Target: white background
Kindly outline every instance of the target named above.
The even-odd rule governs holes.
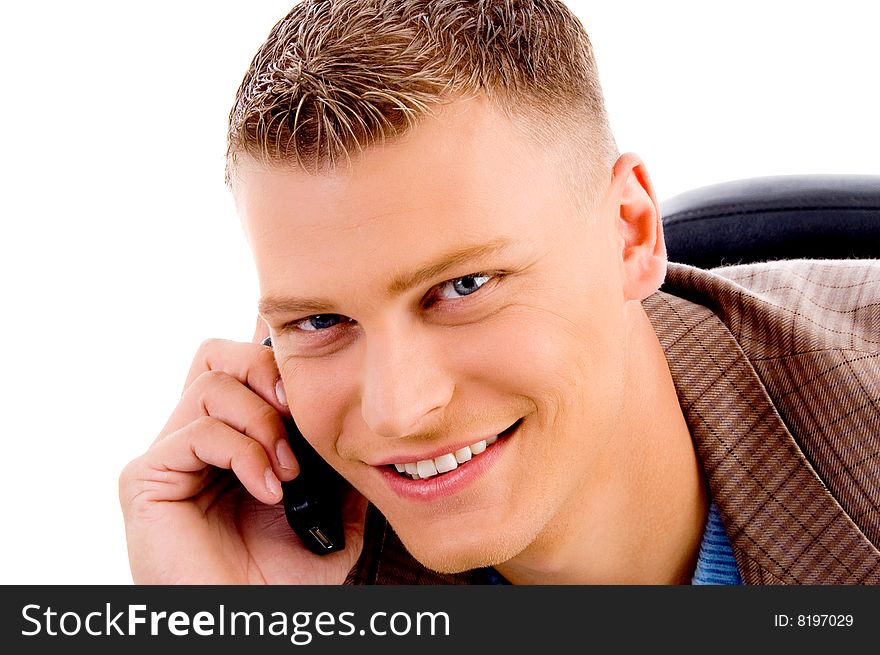
[[[0,175],[2,319],[0,337],[2,436],[0,583],[129,583],[130,579],[116,488],[120,468],[149,445],[175,404],[195,347],[207,336],[249,340],[254,326],[257,288],[246,245],[223,181],[226,117],[241,76],[271,26],[286,13],[291,0],[238,1],[58,2],[5,3],[0,20]],[[878,3],[841,0],[834,2],[741,1],[734,3],[684,2],[570,2],[592,35],[617,143],[645,158],[661,199],[697,186],[750,176],[795,173],[880,173],[880,129]]]

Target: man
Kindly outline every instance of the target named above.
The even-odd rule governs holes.
[[[181,401],[153,446],[126,468],[119,481],[133,575],[136,582],[427,583],[723,583],[880,582],[878,463],[880,424],[880,262],[798,262],[705,272],[667,263],[656,196],[644,164],[633,154],[618,155],[607,122],[589,41],[574,16],[558,1],[338,0],[298,4],[272,31],[243,81],[230,116],[228,178],[260,276],[260,322],[252,345],[209,340],[196,355]],[[282,422],[291,415],[312,447],[351,484],[344,501],[346,549],[323,557],[306,550],[284,521],[280,484],[300,474]],[[270,333],[274,349],[259,344]]]

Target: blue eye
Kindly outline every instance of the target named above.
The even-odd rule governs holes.
[[[341,323],[343,319],[342,315],[334,314],[321,314],[314,315],[300,321],[295,324],[297,328],[303,331],[317,331],[329,329]]]
[[[438,296],[442,299],[454,299],[467,296],[477,291],[490,280],[494,276],[485,274],[472,274],[444,282],[438,286]]]

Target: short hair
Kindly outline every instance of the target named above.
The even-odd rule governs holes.
[[[590,41],[578,18],[559,0],[303,0],[275,25],[253,59],[238,90],[229,118],[226,178],[230,183],[237,156],[243,153],[267,165],[293,165],[317,172],[334,168],[339,161],[378,143],[403,135],[437,107],[455,100],[483,94],[508,116],[525,120],[526,132],[544,144],[548,141],[568,146],[567,157],[610,167],[616,155]]]

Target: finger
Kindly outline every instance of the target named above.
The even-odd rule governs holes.
[[[262,342],[266,337],[270,335],[269,329],[267,324],[259,315],[256,322],[254,334],[252,338],[252,342],[258,344]]]
[[[240,381],[221,371],[211,370],[203,373],[189,387],[158,437],[157,442],[203,417],[209,416],[219,420],[260,444],[264,449],[276,475],[281,479],[288,480],[298,475],[299,467],[290,447],[283,419],[276,409],[252,390],[242,385]]]
[[[262,502],[273,505],[282,498],[281,486],[262,445],[214,417],[204,416],[190,423],[153,446],[145,455],[131,463],[123,474],[120,487],[128,503],[141,502],[179,501],[194,498],[209,484],[212,467],[231,470],[249,493]]]
[[[210,339],[201,344],[193,361],[184,386],[184,393],[195,380],[205,372],[214,370],[226,373],[254,391],[284,415],[290,416],[287,402],[273,350],[259,344],[237,342],[219,339]]]

